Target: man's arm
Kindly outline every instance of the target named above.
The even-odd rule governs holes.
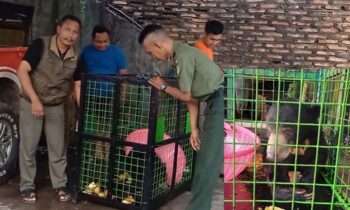
[[[198,116],[198,101],[195,99],[191,99],[187,104],[187,105],[190,115],[191,132],[190,141],[192,148],[196,151],[198,151],[200,148],[200,144],[201,142],[199,136],[199,131],[197,126]]]
[[[165,90],[166,93],[172,96],[177,99],[178,99],[187,103],[191,101],[192,99],[191,93],[189,92],[184,92],[182,91],[178,88],[170,86],[167,86],[167,87]],[[159,90],[161,85],[164,84],[164,80],[159,77],[152,77],[149,81],[149,83]]]
[[[29,76],[29,72],[32,70],[30,65],[26,60],[22,60],[17,71],[17,74],[19,78],[21,83],[22,89],[27,96],[29,96],[30,99],[32,104],[32,114],[35,116],[43,116],[44,114],[43,106],[40,101],[36,93],[33,88],[31,80]]]
[[[84,55],[83,52],[80,56],[79,61],[78,59],[77,67],[74,73],[73,78],[75,82],[74,86],[74,90],[77,103],[77,104],[79,108],[80,103],[81,85],[81,79],[82,73],[87,72],[87,65],[85,61]]]
[[[165,92],[174,97],[178,99],[186,102],[189,112],[190,116],[191,132],[190,141],[192,148],[197,152],[200,148],[200,143],[199,132],[197,124],[198,118],[198,102],[196,99],[192,98],[191,93],[187,92],[183,92],[177,88],[175,87],[168,86],[165,90]]]
[[[197,124],[198,114],[198,101],[192,97],[190,92],[184,92],[179,89],[175,87],[169,86],[165,89],[166,93],[178,99],[187,103],[187,106],[190,114],[191,132],[190,140],[192,148],[197,152],[200,148],[200,143],[199,132]],[[159,77],[154,77],[149,80],[149,83],[159,90],[160,90],[160,86],[165,82]]]
[[[81,86],[81,80],[77,80],[76,82],[75,80],[75,88],[74,86],[75,95],[78,107],[80,106],[80,102]]]

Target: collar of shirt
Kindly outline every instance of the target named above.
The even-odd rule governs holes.
[[[73,46],[70,46],[65,53],[61,53],[58,48],[57,45],[57,34],[53,36],[52,36],[50,44],[50,50],[52,51],[59,57],[63,60],[69,59],[74,60],[78,59],[77,58],[77,55],[75,51]]]
[[[171,50],[171,55],[168,59],[168,60],[171,64],[173,68],[174,69],[175,69],[177,74],[179,74],[179,70],[178,63],[176,57],[176,50],[178,47],[180,43],[178,41],[174,41],[173,43],[172,52]]]

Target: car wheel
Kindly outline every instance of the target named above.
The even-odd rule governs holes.
[[[18,114],[7,104],[0,102],[0,184],[5,183],[13,174],[17,170],[17,166],[19,143],[18,117]]]

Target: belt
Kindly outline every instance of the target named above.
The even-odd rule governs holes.
[[[218,89],[214,92],[213,92],[207,99],[203,100],[207,102],[212,100],[223,94],[223,88],[220,88]]]

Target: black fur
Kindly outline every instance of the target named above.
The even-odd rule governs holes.
[[[302,104],[300,112],[300,123],[311,123],[317,125],[300,125],[299,129],[299,133],[297,136],[297,125],[277,125],[278,129],[285,128],[291,129],[293,135],[289,136],[287,144],[296,144],[297,139],[299,145],[309,144],[306,149],[303,155],[290,153],[287,158],[278,161],[272,166],[268,167],[266,171],[268,179],[275,182],[285,182],[285,184],[277,184],[271,188],[276,200],[292,200],[293,192],[293,183],[291,183],[289,175],[288,176],[289,171],[298,171],[301,173],[301,177],[295,180],[296,184],[296,187],[294,191],[294,200],[311,200],[313,195],[315,194],[312,190],[312,183],[318,182],[322,168],[322,167],[315,168],[316,156],[317,148],[311,146],[314,145],[326,145],[326,143],[321,128],[317,126],[320,113],[320,107]],[[294,123],[298,122],[299,104],[288,104],[280,103],[278,121]],[[273,104],[269,109],[266,120],[268,128],[271,130],[275,130],[276,128],[274,123],[277,122],[277,105]],[[322,148],[318,148],[318,153],[317,164],[325,165],[327,159],[327,149]],[[280,163],[296,164],[296,170],[295,170],[294,166],[281,166]],[[310,183],[308,186],[298,185],[298,183]],[[282,101],[294,101],[289,99],[282,99]],[[306,164],[309,166],[300,166],[300,164]],[[276,173],[273,172],[275,168]]]

